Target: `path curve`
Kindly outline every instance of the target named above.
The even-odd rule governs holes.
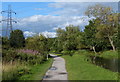
[[[62,58],[58,56],[51,54],[49,55],[52,56],[54,59],[53,63],[50,69],[49,68],[45,75],[43,79],[44,80],[68,80],[67,77],[67,73],[65,65],[65,60]]]

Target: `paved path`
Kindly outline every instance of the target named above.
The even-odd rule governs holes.
[[[43,79],[44,80],[67,80],[67,72],[65,66],[65,60],[62,58],[58,56],[50,54],[54,59],[53,63],[51,67],[46,73]]]

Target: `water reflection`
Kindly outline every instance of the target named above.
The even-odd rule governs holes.
[[[92,57],[94,56],[90,57],[92,61],[93,64],[100,66],[106,69],[108,69],[114,72],[120,72],[120,69],[117,69],[120,67],[120,63],[117,62],[120,62],[120,60],[114,58],[112,59],[106,59],[99,57]]]

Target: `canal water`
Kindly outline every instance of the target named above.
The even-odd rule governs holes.
[[[98,65],[96,66],[104,67],[102,68],[108,69],[114,72],[120,72],[120,68],[119,70],[120,64],[120,59],[114,59],[116,58],[110,59],[105,59],[101,57],[92,57],[94,56],[90,57],[93,64]]]

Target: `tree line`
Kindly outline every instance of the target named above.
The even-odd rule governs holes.
[[[26,40],[24,37],[23,32],[19,30],[14,30],[16,31],[11,32],[10,37],[9,39],[5,38],[2,39],[3,46],[4,48],[10,46],[10,47],[19,48],[23,48],[35,50],[39,51],[42,54],[47,54],[51,51],[56,52],[61,52],[70,54],[74,53],[75,50],[84,49],[93,50],[95,53],[101,51],[105,50],[109,50],[111,49],[114,51],[118,49],[118,32],[119,22],[118,18],[119,14],[113,12],[112,8],[97,4],[98,5],[88,7],[88,8],[85,13],[88,17],[94,17],[94,19],[90,20],[88,25],[85,26],[84,31],[81,31],[79,26],[75,26],[71,25],[65,27],[67,28],[63,29],[59,28],[56,30],[57,36],[58,37],[52,38],[47,38],[43,35],[37,35],[32,37],[28,37]]]
[[[54,50],[58,52],[65,51],[69,51],[71,52],[73,50],[86,49],[93,50],[95,53],[101,51],[106,50],[110,50],[111,48],[114,52],[117,48],[118,50],[118,32],[119,22],[118,18],[119,14],[113,12],[112,8],[97,4],[98,5],[88,7],[88,8],[85,13],[88,17],[94,17],[94,19],[90,20],[88,25],[86,25],[84,31],[81,31],[79,28],[79,26],[75,26],[71,25],[68,26],[64,29],[59,28],[59,29],[56,30],[57,34],[57,36],[54,41],[52,46]]]

